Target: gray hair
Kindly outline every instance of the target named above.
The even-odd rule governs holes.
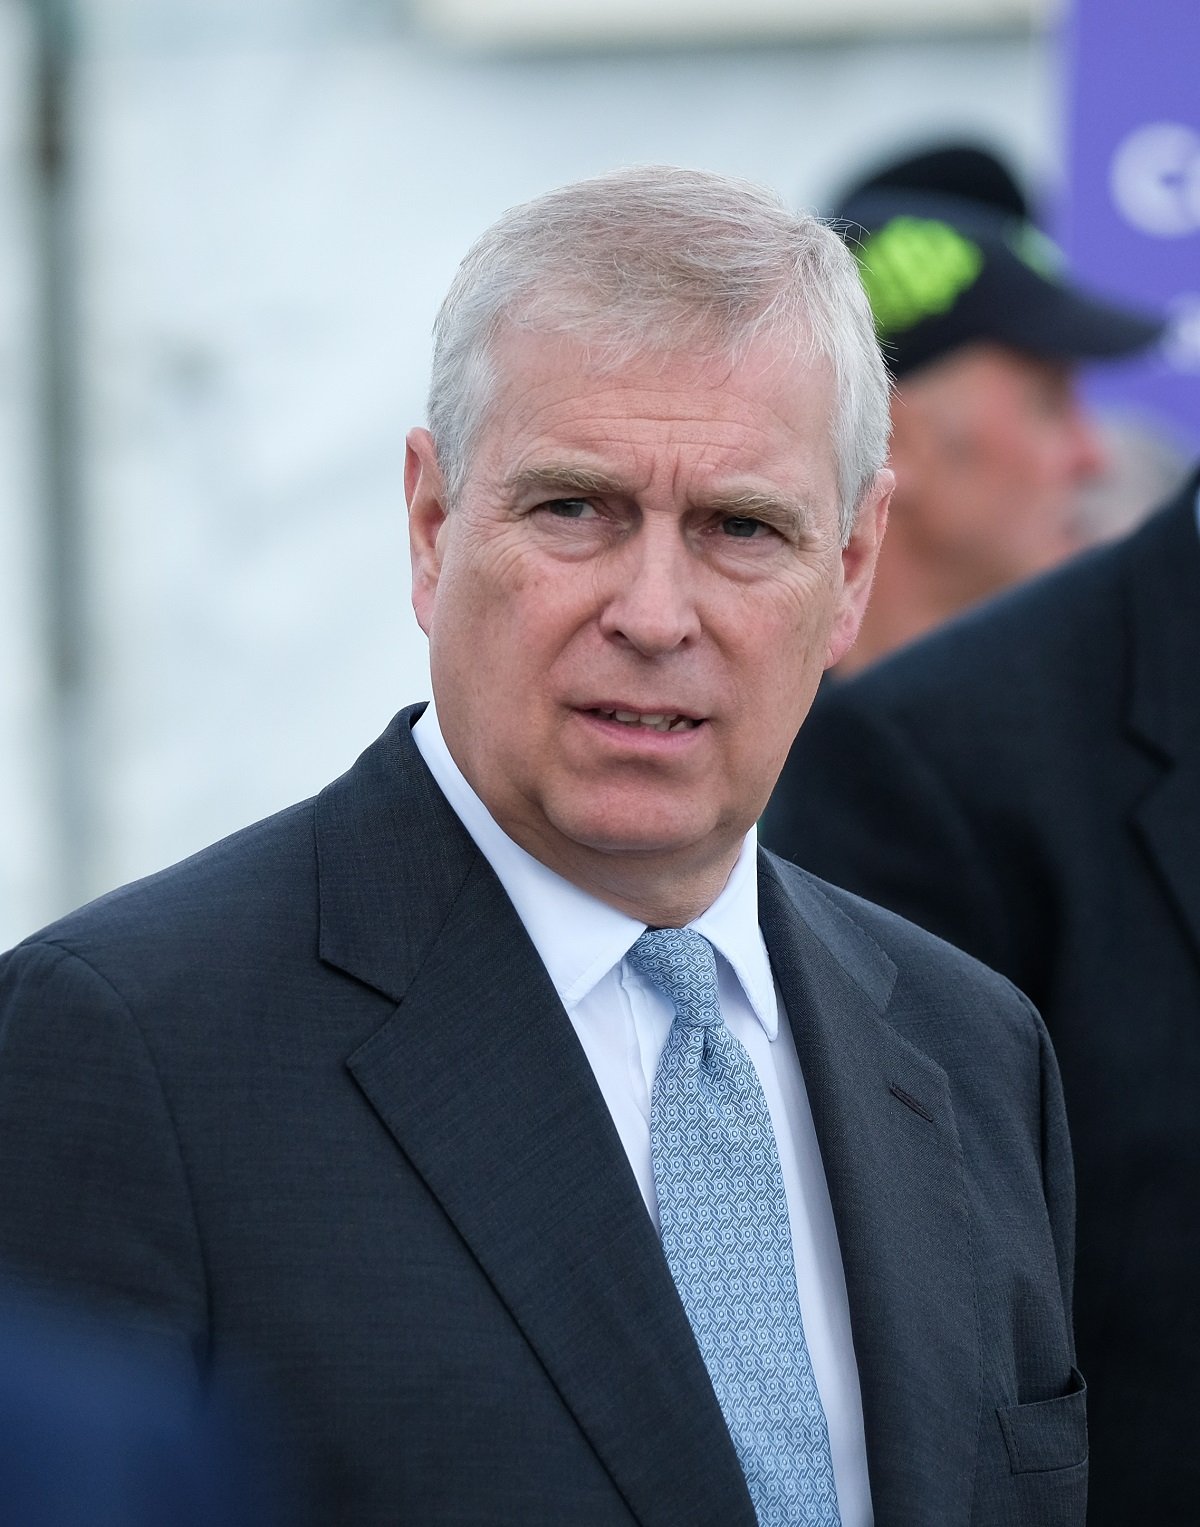
[[[428,417],[451,502],[458,498],[496,380],[492,343],[506,325],[583,339],[600,365],[615,368],[651,351],[727,357],[735,363],[761,338],[830,364],[835,384],[833,443],[838,468],[842,532],[848,537],[861,496],[886,458],[889,432],[888,381],[855,261],[838,235],[811,215],[794,213],[772,190],[716,174],[662,166],[628,168],[569,185],[507,211],[471,248],[456,275],[436,319]]]

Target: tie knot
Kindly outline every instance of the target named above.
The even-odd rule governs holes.
[[[689,1026],[712,1026],[721,1022],[714,950],[703,936],[690,929],[649,929],[638,938],[628,952],[629,962],[665,994],[673,1004],[678,1020]]]

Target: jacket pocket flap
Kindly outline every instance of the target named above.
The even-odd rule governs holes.
[[[1086,1461],[1088,1454],[1086,1422],[1086,1385],[1078,1370],[1072,1369],[1073,1387],[1068,1393],[1047,1401],[998,1408],[997,1413],[1014,1473],[1046,1471],[1076,1466]]]

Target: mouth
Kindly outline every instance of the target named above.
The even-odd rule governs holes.
[[[603,720],[612,721],[632,729],[645,729],[662,733],[692,731],[702,724],[698,719],[678,713],[657,712],[646,713],[622,709],[594,707],[588,709],[587,713]]]

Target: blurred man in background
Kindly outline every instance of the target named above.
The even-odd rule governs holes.
[[[1087,544],[1080,491],[1102,473],[1107,459],[1101,437],[1078,397],[1075,372],[1079,362],[1129,355],[1154,341],[1160,323],[1087,294],[1068,282],[1057,250],[1032,222],[1026,198],[1004,165],[980,148],[951,146],[908,157],[867,178],[842,197],[836,211],[857,254],[879,333],[898,387],[893,402],[892,462],[897,479],[887,540],[881,553],[872,597],[857,644],[837,667],[842,677],[862,668],[976,602],[1057,563]]]
[[[1080,1361],[1089,1383],[1093,1527],[1193,1523],[1200,1486],[1195,1420],[1200,1411],[1200,1311],[1194,1289],[1200,1258],[1200,703],[1200,478],[1198,473],[1173,501],[1126,540],[1101,548],[960,620],[851,682],[830,687],[807,722],[791,754],[789,791],[773,800],[762,827],[765,841],[805,867],[913,919],[1005,974],[1031,997],[1046,1019],[1060,1060],[1075,1150],[1079,1213],[1075,1314]]]

